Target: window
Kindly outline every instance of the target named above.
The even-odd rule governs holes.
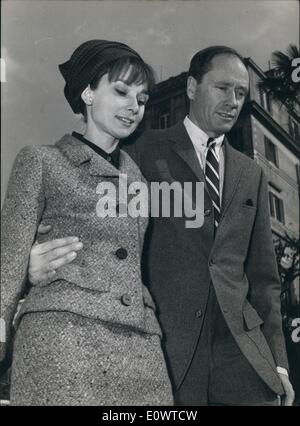
[[[170,127],[170,114],[168,113],[166,113],[159,116],[159,129],[164,129]]]
[[[264,137],[265,149],[265,153],[266,159],[272,163],[277,167],[278,167],[278,161],[277,148],[275,144],[268,138],[265,135]]]
[[[263,108],[269,112],[272,113],[272,108],[270,94],[265,92],[262,88],[259,92],[260,98],[260,103]]]
[[[297,122],[295,121],[289,116],[288,124],[289,126],[289,132],[292,137],[298,141],[299,141],[300,135],[299,126]]]
[[[270,213],[273,218],[284,224],[285,223],[284,218],[284,209],[283,200],[277,195],[273,189],[269,192],[269,197]]]

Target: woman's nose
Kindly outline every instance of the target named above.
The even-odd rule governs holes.
[[[128,108],[130,110],[134,113],[137,113],[139,108],[139,106],[138,102],[136,98],[132,98],[129,103]]]

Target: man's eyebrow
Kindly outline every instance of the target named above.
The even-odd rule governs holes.
[[[235,85],[233,84],[235,83],[231,82],[221,80],[214,83],[217,85],[221,85],[229,87]],[[248,86],[244,85],[240,85],[236,87],[239,89],[242,89],[246,91],[247,93],[248,89]]]

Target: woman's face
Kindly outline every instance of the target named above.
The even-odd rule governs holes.
[[[149,97],[147,93],[147,84],[126,84],[127,77],[130,75],[130,67],[125,74],[120,76],[118,80],[109,82],[107,73],[100,80],[96,89],[89,91],[92,102],[90,107],[88,107],[88,118],[87,125],[90,130],[97,133],[98,138],[100,135],[117,139],[127,138],[137,127],[143,117],[146,103]]]

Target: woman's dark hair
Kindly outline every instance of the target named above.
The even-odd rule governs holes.
[[[188,74],[196,79],[197,83],[201,83],[203,77],[206,73],[212,69],[212,61],[216,56],[221,55],[228,55],[235,56],[240,59],[242,63],[246,66],[244,58],[234,49],[226,46],[212,46],[201,50],[194,55],[191,61],[189,70]]]
[[[155,75],[152,67],[137,57],[131,56],[124,56],[115,60],[104,65],[99,72],[93,79],[90,83],[90,88],[94,91],[97,87],[101,78],[107,73],[109,82],[113,82],[126,75],[125,83],[129,85],[133,84],[147,84],[147,90],[150,95],[153,90],[155,85]],[[85,123],[87,119],[86,112],[86,106],[82,99],[81,102],[81,112],[84,117]],[[126,76],[128,69],[131,72],[127,75]]]

